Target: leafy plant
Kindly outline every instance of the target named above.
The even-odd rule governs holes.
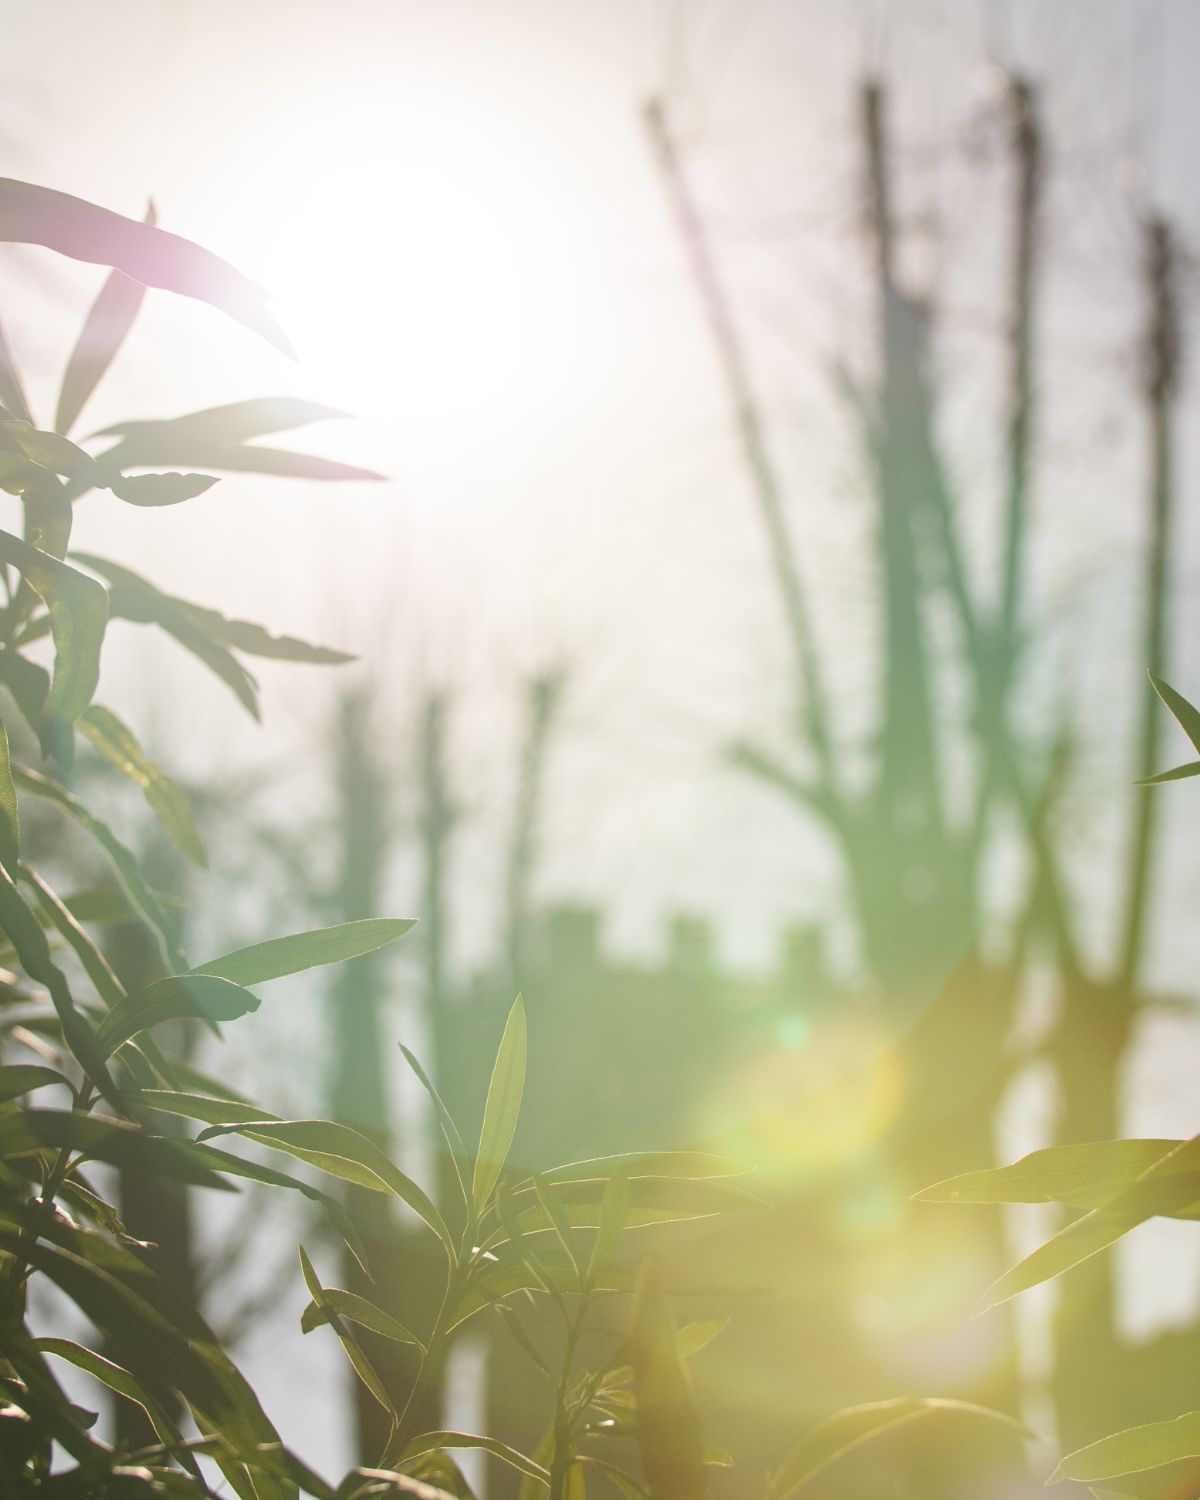
[[[1029,1288],[1069,1272],[1153,1216],[1200,1220],[1200,1137],[1185,1140],[1125,1139],[1053,1147],[1033,1152],[1010,1166],[961,1174],[926,1189],[917,1196],[924,1201],[973,1204],[1057,1203],[1080,1212],[1057,1233],[1011,1269],[983,1294],[975,1311],[981,1314]],[[1200,1412],[1192,1411],[1169,1420],[1134,1426],[1081,1447],[1063,1457],[1052,1477],[1088,1483],[1102,1500],[1147,1492],[1133,1476],[1160,1475],[1163,1493],[1178,1493],[1176,1466],[1183,1460],[1200,1459]],[[1200,711],[1167,683],[1152,675],[1153,686],[1195,747],[1200,752]],[[1154,785],[1200,773],[1200,761],[1153,776],[1141,784]]]

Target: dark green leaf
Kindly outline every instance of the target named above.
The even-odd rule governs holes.
[[[90,702],[98,680],[100,652],[108,616],[105,590],[92,579],[14,536],[0,530],[0,561],[16,567],[47,605],[55,647],[54,670],[40,725],[42,748],[64,764],[70,763],[74,721]]]
[[[0,179],[0,241],[40,244],[77,260],[111,266],[145,285],[166,289],[213,305],[257,333],[290,357],[292,349],[266,308],[264,291],[224,260],[188,240],[125,217],[68,194],[8,178]]]
[[[1194,777],[1200,774],[1200,761],[1184,764],[1150,777],[1142,778],[1133,783],[1139,786],[1152,786]]]
[[[367,1389],[381,1406],[395,1419],[395,1408],[380,1378],[359,1344],[343,1323],[330,1303],[309,1259],[301,1245],[299,1255],[304,1279],[314,1303],[326,1315],[324,1319],[335,1331],[355,1371]]]
[[[409,919],[368,918],[265,941],[194,966],[193,973],[218,976],[244,985],[258,984],[318,966],[342,962],[373,951],[395,940],[414,925]]]
[[[63,1076],[50,1068],[31,1064],[0,1065],[0,1102],[5,1102],[41,1088],[53,1085],[71,1087]]]
[[[180,1435],[162,1408],[135,1378],[120,1365],[71,1340],[53,1337],[35,1339],[36,1346],[44,1353],[55,1355],[89,1374],[115,1392],[142,1407],[160,1442],[173,1449],[180,1441]],[[195,1460],[185,1451],[179,1453],[180,1460],[195,1474],[200,1474]]]
[[[28,1109],[0,1116],[0,1158],[36,1155],[47,1149],[75,1151],[82,1156],[132,1170],[171,1177],[209,1189],[227,1191],[232,1189],[198,1157],[190,1142],[168,1137],[153,1136],[130,1122],[79,1111]]]
[[[8,737],[4,725],[0,722],[0,862],[12,877],[16,878],[19,861],[19,821],[15,786],[13,781]]]
[[[1192,704],[1162,679],[1150,673],[1150,678],[1156,692],[1171,712],[1189,739],[1194,749],[1200,752],[1200,711]]]
[[[128,995],[125,1000],[106,1015],[96,1034],[97,1043],[105,1058],[138,1032],[167,1021],[182,1019],[201,1019],[211,1022],[231,1021],[258,1009],[260,1002],[252,992],[227,980],[207,975],[167,976]]]

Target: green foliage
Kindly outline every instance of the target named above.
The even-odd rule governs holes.
[[[63,783],[79,736],[137,786],[178,847],[196,861],[205,855],[185,797],[112,710],[92,703],[108,624],[116,618],[157,625],[198,658],[257,716],[257,688],[239,655],[333,665],[346,657],[166,594],[118,562],[69,551],[73,507],[96,488],[139,507],[187,502],[215,482],[205,474],[127,472],[165,464],[332,479],[371,479],[367,470],[250,445],[246,440],[336,414],[293,399],[246,401],[170,420],[119,423],[99,436],[117,440],[97,456],[66,438],[133,324],[147,285],[201,298],[285,348],[259,290],[224,262],[186,241],[61,193],[0,179],[0,235],[112,267],[72,354],[59,392],[55,433],[36,427],[9,345],[0,334],[0,483],[25,506],[25,536],[0,535],[7,605],[0,613],[0,681],[55,767],[15,764],[0,733],[0,925],[22,978],[0,997],[0,1033],[8,1047],[35,1042],[43,1058],[0,1067],[0,1493],[213,1495],[213,1467],[241,1500],[353,1500],[370,1495],[470,1496],[450,1453],[478,1448],[517,1471],[527,1494],[583,1500],[596,1479],[625,1496],[698,1500],[727,1456],[706,1444],[686,1365],[725,1325],[710,1318],[677,1331],[670,1296],[652,1270],[637,1271],[636,1229],[725,1213],[758,1201],[733,1181],[739,1165],[701,1152],[642,1152],[563,1164],[535,1175],[512,1163],[526,1072],[526,1017],[518,998],[502,1031],[474,1152],[414,1055],[403,1055],[430,1097],[458,1182],[459,1202],[438,1205],[372,1138],[339,1121],[284,1119],[201,1074],[158,1044],[167,1021],[234,1022],[261,1003],[250,986],[371,952],[400,937],[411,923],[382,918],[272,938],[193,966],[181,950],[176,921],[125,842]],[[289,1451],[213,1329],[149,1263],[86,1173],[94,1161],[203,1191],[236,1192],[241,1180],[300,1193],[321,1205],[366,1272],[372,1270],[352,1218],[334,1196],[304,1178],[244,1157],[214,1142],[247,1142],[293,1158],[305,1171],[400,1201],[438,1242],[446,1268],[440,1297],[415,1328],[375,1296],[325,1285],[303,1247],[299,1267],[309,1294],[300,1332],[329,1327],[389,1423],[379,1467],[354,1469],[334,1487]],[[502,1321],[550,1390],[545,1438],[532,1455],[491,1434],[418,1429],[419,1397],[439,1378],[456,1331],[484,1314]],[[60,898],[21,839],[18,801],[34,797],[73,823],[114,870],[121,894]],[[843,1453],[900,1422],[947,1413],[995,1417],[978,1409],[924,1400],[833,1417],[786,1460],[767,1493],[780,1500]],[[153,1443],[104,1442],[57,1381],[55,1360],[145,1413]],[[128,989],[108,963],[93,928],[109,921],[138,922],[158,949],[163,976]],[[95,1328],[98,1347],[33,1330],[29,1288],[39,1280],[55,1286]],[[415,1348],[420,1360],[411,1389],[395,1390],[378,1375],[356,1330]],[[524,1317],[532,1299],[547,1301],[561,1320],[561,1344],[551,1351]],[[1139,1195],[1144,1174],[1116,1184],[1103,1212],[1161,1211]],[[596,1314],[615,1294],[635,1294],[627,1338]],[[613,1461],[611,1443],[633,1435],[641,1446],[642,1478]],[[26,652],[48,636],[54,655],[49,675]],[[51,1109],[29,1102],[48,1088],[63,1095]]]
[[[975,1313],[982,1313],[1021,1292],[1070,1271],[1152,1217],[1200,1219],[1200,1137],[1184,1140],[1128,1139],[1076,1144],[1037,1151],[1008,1167],[966,1173],[925,1189],[916,1196],[927,1201],[973,1204],[1058,1203],[1083,1212],[1004,1275],[982,1295]],[[1050,1481],[1068,1479],[1090,1484],[1097,1497],[1117,1497],[1126,1491],[1107,1482],[1161,1469],[1200,1456],[1200,1413],[1190,1412],[1169,1420],[1132,1427],[1075,1450],[1062,1459]],[[1200,710],[1153,673],[1151,683],[1195,747],[1200,752]],[[1139,784],[1152,785],[1200,774],[1200,760],[1150,778]]]

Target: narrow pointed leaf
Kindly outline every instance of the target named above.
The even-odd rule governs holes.
[[[0,1065],[0,1102],[6,1102],[47,1086],[58,1085],[70,1088],[69,1083],[62,1075],[47,1067],[31,1064]]]
[[[455,1244],[440,1214],[423,1190],[396,1167],[378,1145],[356,1130],[336,1122],[316,1120],[268,1121],[213,1126],[201,1133],[200,1141],[233,1132],[287,1153],[334,1176],[377,1192],[392,1194],[408,1205],[440,1238],[453,1260]]]
[[[93,703],[80,718],[78,726],[100,754],[141,788],[147,803],[180,849],[190,858],[202,866],[207,864],[205,849],[196,827],[186,795],[145,752],[131,730],[109,709]]]
[[[180,504],[204,494],[220,481],[214,476],[198,473],[167,472],[132,476],[126,475],[110,478],[105,485],[116,497],[128,504],[141,507],[165,507]]]
[[[135,320],[145,293],[145,284],[128,277],[121,271],[112,270],[89,312],[64,374],[58,398],[55,426],[60,433],[68,433],[121,347]],[[157,222],[153,201],[148,204],[143,222],[152,225]]]
[[[1152,1164],[1125,1189],[1100,1208],[1096,1208],[1070,1224],[1007,1272],[986,1292],[975,1309],[975,1316],[1027,1289],[1068,1270],[1116,1241],[1138,1224],[1153,1216],[1192,1217],[1200,1210],[1200,1136],[1182,1142]]]
[[[125,1000],[106,1015],[96,1034],[97,1044],[106,1058],[131,1037],[144,1030],[167,1021],[183,1019],[200,1019],[211,1022],[231,1021],[258,1009],[260,1002],[252,992],[227,980],[206,975],[167,976],[128,995]]]
[[[1200,711],[1172,687],[1160,678],[1151,673],[1150,678],[1156,692],[1173,715],[1189,739],[1194,749],[1200,752]]]
[[[485,1450],[519,1472],[548,1486],[550,1477],[548,1471],[534,1460],[511,1446],[491,1437],[450,1430],[441,1430],[422,1434],[410,1440],[398,1455],[393,1455],[395,1462],[404,1462],[423,1454],[449,1449],[477,1448]]]
[[[620,1171],[610,1177],[606,1185],[600,1208],[600,1222],[587,1267],[586,1280],[592,1285],[612,1257],[627,1222],[630,1206],[630,1187],[628,1178]]]
[[[315,967],[345,961],[373,951],[396,940],[415,924],[410,919],[368,918],[270,940],[221,956],[194,967],[193,972],[217,976],[244,985],[258,984]]]
[[[1111,1435],[1066,1455],[1060,1462],[1048,1483],[1068,1480],[1090,1484],[1159,1467],[1183,1459],[1200,1457],[1200,1412],[1188,1412],[1172,1420],[1137,1426]]]
[[[1073,1207],[1094,1208],[1104,1205],[1131,1185],[1148,1168],[1183,1143],[1174,1139],[1122,1139],[1039,1149],[1009,1166],[966,1173],[928,1187],[915,1195],[919,1201],[971,1204],[1036,1203],[1059,1202]]]
[[[191,1455],[179,1450],[180,1434],[161,1407],[127,1369],[71,1340],[55,1337],[43,1337],[34,1341],[42,1352],[57,1356],[88,1374],[118,1394],[142,1407],[159,1441],[177,1453],[182,1463],[198,1476],[200,1471]]]
[[[230,1191],[230,1187],[193,1150],[192,1143],[172,1137],[154,1136],[128,1121],[77,1111],[28,1108],[0,1116],[0,1158],[36,1155],[47,1149],[76,1151],[82,1156],[120,1167],[165,1176],[213,1190]]]
[[[355,1293],[337,1288],[324,1288],[321,1304],[311,1303],[302,1316],[301,1323],[302,1331],[306,1333],[323,1322],[328,1321],[327,1312],[332,1312],[390,1340],[424,1349],[424,1343],[400,1322],[368,1299]]]
[[[14,415],[33,424],[33,418],[17,365],[4,329],[0,325],[0,404]]]
[[[966,1419],[1005,1426],[1021,1437],[1032,1436],[1024,1426],[1005,1414],[967,1402],[919,1397],[906,1397],[844,1409],[829,1418],[793,1449],[768,1484],[766,1500],[784,1500],[833,1462],[861,1444],[915,1421],[936,1418]]]
[[[1190,778],[1200,775],[1200,761],[1184,764],[1146,778],[1137,779],[1133,784],[1140,786],[1153,786]]]
[[[299,1255],[304,1279],[314,1303],[326,1315],[324,1320],[332,1326],[357,1375],[374,1398],[395,1419],[395,1408],[379,1376],[359,1344],[330,1305],[310,1260],[301,1245]]]
[[[142,875],[135,856],[118,839],[106,823],[57,782],[25,767],[14,767],[13,776],[18,789],[49,800],[86,830],[105,855],[117,876],[127,898],[138,914],[157,936],[162,956],[173,968],[182,969],[187,967],[171,939],[171,923],[158,897],[150,888]]]
[[[79,261],[111,266],[147,286],[168,290],[215,306],[291,356],[290,344],[265,307],[266,293],[226,261],[186,239],[123,216],[72,195],[21,181],[0,177],[0,241],[40,244]]]
[[[255,398],[196,411],[176,418],[121,422],[101,430],[93,436],[120,436],[132,442],[139,456],[134,462],[155,464],[175,461],[173,444],[203,442],[224,446],[240,444],[254,437],[297,428],[317,421],[347,417],[348,412],[300,398],[286,397]]]
[[[44,706],[40,730],[43,749],[65,765],[70,763],[74,721],[90,702],[98,681],[100,652],[108,616],[107,597],[103,588],[85,575],[6,532],[0,531],[0,561],[15,566],[47,605],[55,648],[55,659],[50,689]]]
[[[457,1126],[443,1100],[416,1057],[404,1044],[399,1043],[401,1052],[431,1101],[433,1105],[462,1197],[465,1204],[469,1205],[470,1198],[463,1172],[463,1164],[467,1159],[468,1153]]]
[[[472,1184],[472,1202],[475,1215],[482,1214],[506,1162],[517,1124],[523,1092],[526,1061],[526,1024],[523,1000],[519,996],[510,1011],[495,1061],[486,1101]]]
[[[0,862],[12,877],[16,878],[19,862],[19,823],[16,790],[13,780],[8,737],[4,725],[0,722]]]

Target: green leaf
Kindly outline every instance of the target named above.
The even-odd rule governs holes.
[[[58,783],[28,768],[13,767],[14,782],[19,789],[49,800],[86,830],[108,859],[131,905],[156,936],[164,960],[174,969],[186,969],[186,965],[171,938],[171,923],[158,897],[149,887],[142,875],[136,857],[117,838],[107,824]]]
[[[1057,1202],[1080,1208],[1100,1208],[1132,1184],[1148,1168],[1183,1143],[1174,1139],[1123,1139],[1039,1149],[1009,1166],[961,1174],[929,1187],[914,1195],[918,1201],[971,1204],[1035,1203]]]
[[[523,1093],[526,1061],[526,1024],[523,1000],[519,995],[509,1014],[494,1065],[485,1106],[472,1184],[472,1205],[476,1217],[483,1213],[506,1162],[516,1128]]]
[[[299,1246],[299,1256],[304,1278],[314,1303],[325,1315],[324,1320],[332,1326],[354,1369],[366,1388],[381,1406],[395,1419],[395,1408],[380,1378],[359,1344],[343,1323],[330,1303],[311,1263],[302,1246]]]
[[[637,1432],[649,1490],[656,1500],[698,1500],[709,1491],[704,1474],[704,1442],[700,1418],[693,1399],[690,1381],[678,1348],[673,1317],[657,1276],[649,1265],[640,1272],[629,1345],[637,1403]]]
[[[6,335],[0,325],[0,404],[14,415],[33,424],[31,410],[24,390],[19,371]]]
[[[8,737],[4,725],[0,722],[0,862],[12,877],[16,878],[19,861],[19,823],[16,790],[13,780]]]
[[[0,561],[16,567],[47,605],[56,650],[50,690],[44,705],[40,733],[43,749],[66,766],[71,761],[73,723],[90,702],[98,681],[101,648],[108,617],[107,597],[103,588],[90,578],[9,533],[0,530]]]
[[[135,1378],[120,1365],[71,1340],[53,1337],[35,1339],[36,1346],[44,1353],[55,1355],[87,1373],[110,1389],[141,1407],[160,1442],[174,1451],[192,1473],[198,1475],[200,1471],[191,1455],[176,1446],[181,1442],[180,1434],[162,1408]]]
[[[133,476],[123,475],[109,479],[106,486],[117,498],[131,505],[142,507],[166,507],[182,503],[206,493],[219,481],[215,476],[198,473],[186,473],[169,472]]]
[[[353,1128],[336,1122],[316,1120],[266,1121],[213,1126],[201,1133],[200,1142],[225,1133],[240,1133],[259,1143],[287,1153],[327,1173],[375,1192],[392,1194],[407,1204],[440,1238],[453,1263],[455,1256],[454,1240],[433,1203],[418,1185],[398,1170],[379,1146]]]
[[[1195,749],[1200,753],[1200,711],[1172,687],[1154,674],[1150,673],[1150,680],[1159,696],[1176,719]]]
[[[1153,1216],[1193,1217],[1200,1212],[1200,1136],[1180,1143],[1144,1170],[1129,1186],[1104,1205],[1075,1220],[1006,1273],[981,1298],[975,1310],[975,1317],[1024,1290],[1065,1272],[1116,1241],[1136,1225]]]
[[[176,452],[181,443],[208,443],[225,446],[243,443],[250,438],[305,426],[317,421],[348,417],[348,412],[300,398],[286,397],[265,397],[246,400],[201,410],[175,418],[120,422],[99,431],[93,436],[121,436],[136,444],[136,464],[176,463]]]
[[[760,1200],[732,1184],[716,1180],[635,1178],[629,1181],[629,1200],[624,1221],[629,1228],[709,1217],[726,1212],[762,1207]],[[552,1184],[541,1178],[545,1197],[552,1198],[562,1219],[573,1228],[600,1228],[605,1184],[593,1181]],[[513,1200],[522,1232],[533,1233],[555,1227],[544,1202],[535,1199],[528,1183],[515,1190]],[[489,1248],[508,1236],[497,1233],[488,1237]]]
[[[768,1484],[766,1500],[784,1500],[835,1460],[866,1442],[914,1421],[937,1417],[965,1418],[999,1424],[1024,1437],[1032,1436],[1023,1425],[1003,1413],[973,1403],[935,1398],[905,1397],[845,1409],[831,1416],[793,1449]]]
[[[336,1288],[324,1288],[321,1303],[311,1302],[300,1318],[302,1331],[307,1333],[320,1324],[331,1320],[327,1314],[332,1313],[348,1319],[392,1341],[418,1347],[424,1352],[424,1342],[392,1316],[367,1299],[352,1292]]]
[[[37,1155],[47,1149],[74,1151],[84,1157],[149,1174],[166,1176],[219,1192],[233,1190],[197,1154],[191,1143],[172,1137],[154,1136],[133,1123],[79,1111],[27,1109],[0,1116],[0,1158]]]
[[[607,1460],[593,1455],[579,1454],[578,1463],[600,1469],[627,1500],[652,1500],[648,1492],[642,1484],[624,1470]]]
[[[600,1208],[598,1232],[590,1256],[586,1274],[586,1282],[592,1285],[610,1260],[627,1222],[631,1198],[629,1180],[622,1172],[616,1172],[608,1179]]]
[[[469,1205],[470,1199],[461,1164],[467,1160],[468,1154],[460,1132],[453,1118],[434,1085],[415,1056],[404,1044],[400,1043],[400,1049],[404,1057],[433,1104],[464,1204]]]
[[[275,637],[261,626],[246,621],[230,620],[216,610],[168,595],[131,570],[91,554],[76,553],[75,560],[107,580],[113,588],[110,615],[146,623],[157,623],[191,649],[197,636],[215,649],[234,649],[265,658],[295,660],[312,664],[335,665],[354,659],[348,654],[286,637]]]
[[[12,416],[0,417],[0,447],[6,451],[23,454],[31,463],[56,475],[75,478],[90,476],[94,466],[91,455],[61,434],[37,428],[30,423]]]
[[[450,1430],[441,1430],[421,1434],[411,1439],[397,1455],[389,1455],[389,1461],[402,1463],[424,1454],[449,1449],[479,1448],[486,1451],[528,1477],[549,1485],[549,1473],[543,1466],[513,1447],[491,1437]]]
[[[287,339],[265,308],[265,292],[226,261],[186,239],[123,216],[63,192],[12,179],[0,178],[0,241],[40,244],[76,260],[111,266],[144,285],[164,289],[213,305],[292,357]]]
[[[35,891],[39,907],[49,924],[60,934],[75,953],[101,999],[111,1008],[124,1002],[125,992],[105,957],[68,908],[34,871],[22,867],[21,876]]]
[[[6,1102],[38,1089],[53,1085],[59,1085],[69,1088],[69,1083],[61,1074],[49,1068],[38,1065],[14,1064],[0,1067],[0,1102]]]
[[[700,1180],[746,1174],[752,1169],[736,1160],[702,1152],[680,1151],[631,1153],[584,1160],[558,1166],[542,1173],[543,1181],[552,1184],[607,1180],[617,1174],[629,1179],[650,1178]]]
[[[79,727],[100,754],[141,788],[147,803],[180,849],[202,867],[207,864],[205,849],[196,828],[187,796],[145,752],[134,735],[113,712],[94,703],[80,718]]]
[[[126,1095],[131,1102],[172,1115],[213,1124],[223,1124],[276,1119],[256,1105],[236,1100],[205,1096],[187,1092],[146,1088],[126,1089]]]
[[[265,941],[194,966],[192,973],[218,976],[245,985],[258,984],[318,966],[342,962],[373,951],[397,939],[415,924],[410,919],[368,918]]]
[[[1136,780],[1133,784],[1139,786],[1152,786],[1189,778],[1200,775],[1200,761],[1180,765],[1167,771],[1148,777]]]
[[[1134,1427],[1111,1435],[1074,1451],[1063,1458],[1048,1483],[1071,1480],[1089,1484],[1155,1468],[1183,1459],[1200,1457],[1200,1412],[1188,1412],[1174,1419]]]
[[[64,374],[58,399],[55,426],[60,433],[67,434],[118,352],[135,320],[144,295],[145,285],[115,270],[110,273],[89,312]],[[152,200],[148,205],[143,222],[152,225],[156,222],[155,208]]]
[[[131,993],[105,1016],[96,1034],[97,1044],[106,1058],[138,1032],[168,1021],[182,1019],[201,1019],[211,1022],[231,1021],[258,1009],[260,1002],[252,992],[225,979],[202,974],[165,977]]]
[[[27,974],[48,991],[67,1043],[94,1087],[118,1110],[123,1109],[118,1091],[108,1073],[90,1024],[77,1008],[65,976],[53,961],[45,934],[37,918],[6,871],[0,865],[0,929],[13,945]]]

